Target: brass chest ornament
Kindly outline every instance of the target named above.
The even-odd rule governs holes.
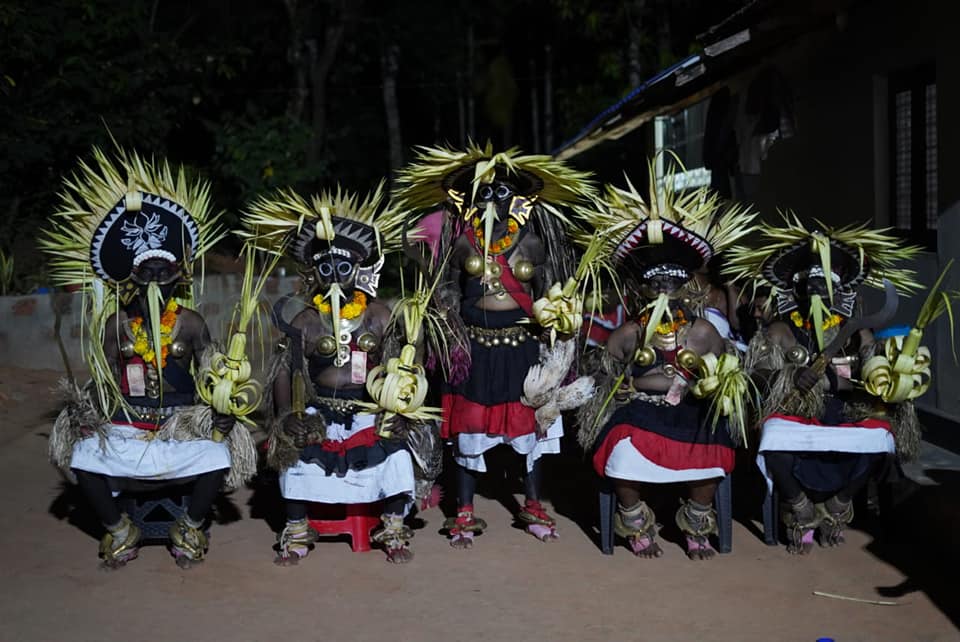
[[[535,276],[535,267],[532,262],[524,259],[521,259],[516,262],[512,269],[514,275],[520,282],[528,282]]]
[[[361,327],[364,314],[352,319],[341,319],[339,337],[330,334],[322,336],[315,342],[315,348],[318,354],[326,358],[333,357],[333,362],[336,367],[341,367],[350,362],[352,349],[353,333]],[[365,352],[369,352],[378,346],[379,342],[372,333],[364,332],[358,340],[357,344],[359,348]],[[368,346],[373,345],[371,349],[364,349],[364,345]]]

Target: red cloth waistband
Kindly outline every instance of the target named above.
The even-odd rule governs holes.
[[[343,455],[349,450],[362,447],[370,447],[376,444],[380,440],[377,435],[375,429],[371,427],[363,430],[343,441],[325,440],[320,444],[322,450]]]

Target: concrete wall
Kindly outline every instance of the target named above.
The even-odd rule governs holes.
[[[935,408],[955,420],[960,421],[960,367],[954,357],[946,318],[941,318],[938,322],[938,332],[936,336],[936,343],[927,343],[935,351],[938,398]],[[945,283],[945,288],[960,292],[960,200],[942,214],[939,220],[938,241],[939,267],[943,269],[951,258],[956,262]],[[959,327],[960,325],[960,304],[952,306]],[[956,343],[960,344],[960,327],[954,333]]]
[[[72,367],[80,371],[85,367],[80,338],[86,320],[83,316],[82,295],[62,293],[7,297],[0,297],[0,364],[27,368],[65,370],[55,337],[54,328],[55,324],[54,303],[61,305],[64,310],[60,332]],[[241,276],[235,274],[207,275],[204,284],[203,294],[196,297],[202,302],[197,309],[204,317],[215,340],[226,340],[232,314],[241,292]],[[272,303],[280,296],[296,289],[298,277],[271,277],[267,283],[264,298]],[[268,318],[264,317],[266,328],[264,339],[267,351],[272,350],[274,334]],[[259,365],[259,354],[254,354],[255,370]],[[251,343],[256,344],[255,338],[251,337]]]

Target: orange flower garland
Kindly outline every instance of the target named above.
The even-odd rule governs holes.
[[[356,318],[364,312],[367,306],[367,298],[364,292],[355,289],[351,302],[343,306],[340,310],[341,318],[347,320]],[[330,314],[332,310],[331,305],[323,300],[323,296],[319,294],[313,298],[313,302],[319,312],[323,314]]]
[[[688,322],[682,309],[677,309],[673,314],[673,321],[665,321],[658,324],[656,331],[658,335],[666,335],[677,332],[679,328],[688,324]],[[640,323],[645,328],[649,320],[649,313],[644,313],[640,318]]]
[[[514,238],[518,232],[520,227],[519,223],[511,217],[507,223],[507,234],[501,238],[491,243],[489,249],[492,254],[500,254],[510,248],[514,242]],[[482,225],[482,219],[479,217],[474,217],[473,222],[474,235],[477,241],[478,249],[482,249],[484,240],[484,235]]]
[[[160,320],[160,343],[161,347],[160,366],[165,368],[169,351],[169,347],[172,342],[172,333],[181,307],[172,298],[166,305]],[[143,317],[138,316],[130,319],[130,328],[134,336],[134,352],[143,358],[145,362],[157,367],[156,355],[146,330]]]

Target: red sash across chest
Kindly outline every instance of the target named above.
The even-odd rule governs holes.
[[[523,284],[516,278],[505,254],[494,255],[493,258],[502,268],[499,278],[504,289],[526,314],[530,316],[533,316],[532,298],[525,290]],[[477,245],[475,236],[473,230],[468,228],[466,233],[470,242],[473,247]]]

